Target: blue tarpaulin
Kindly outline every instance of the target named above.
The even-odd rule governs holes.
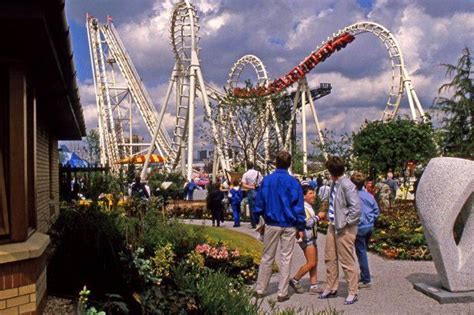
[[[60,162],[62,166],[77,167],[88,167],[89,163],[85,160],[81,158],[75,153],[70,151],[65,145],[61,145],[59,153],[60,157]]]

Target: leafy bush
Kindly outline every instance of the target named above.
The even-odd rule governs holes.
[[[157,170],[148,176],[148,183],[153,194],[159,196],[165,197],[171,199],[182,199],[184,195],[184,187],[185,181],[181,173],[161,173]],[[166,181],[174,183],[165,191],[161,190],[161,184]]]
[[[93,200],[97,200],[100,194],[105,193],[110,193],[117,197],[120,193],[124,193],[125,187],[125,183],[123,179],[113,176],[109,174],[104,174],[100,172],[93,172],[88,179],[86,185],[86,189],[84,193],[86,197]]]
[[[256,270],[258,266],[254,264],[253,257],[249,255],[241,255],[239,251],[228,248],[222,243],[218,243],[214,246],[207,244],[203,244],[197,245],[195,252],[201,254],[204,259],[203,263],[206,267],[224,272],[230,276],[238,278],[247,283],[252,283],[256,278],[257,273]]]
[[[145,249],[150,253],[154,252],[156,248],[163,246],[167,244],[171,244],[178,260],[180,260],[193,250],[198,244],[206,242],[199,230],[190,229],[186,226],[174,220],[164,220],[157,212],[150,211],[145,215],[144,224],[144,241]]]
[[[117,226],[117,217],[101,212],[95,204],[89,208],[70,208],[62,209],[57,220],[53,225],[50,232],[53,252],[48,269],[48,290],[62,294],[75,295],[85,284],[100,296],[110,292],[121,293],[125,291],[125,283],[122,277],[122,270],[118,254],[124,249],[124,239]]]
[[[146,290],[140,297],[142,308],[142,314],[201,314],[198,310],[198,306],[194,297],[193,298],[192,291],[180,290],[173,287],[159,286],[153,286]]]
[[[252,295],[249,289],[238,281],[226,275],[225,273],[219,271],[217,272],[210,272],[204,277],[199,278],[197,282],[197,294],[200,306],[204,314],[258,314],[258,307],[255,303],[251,303]]]

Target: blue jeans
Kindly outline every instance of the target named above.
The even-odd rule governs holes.
[[[255,206],[256,200],[256,191],[255,189],[251,189],[249,190],[248,191],[247,196],[250,213],[250,217],[251,225],[252,227],[256,227],[256,219],[258,219],[254,217]]]
[[[240,204],[231,204],[233,215],[234,222],[234,226],[236,227],[240,226]]]
[[[367,254],[368,245],[370,237],[371,237],[373,228],[371,226],[366,228],[359,228],[356,237],[355,244],[356,252],[361,271],[360,274],[360,281],[367,283],[371,282],[371,280],[368,261]]]

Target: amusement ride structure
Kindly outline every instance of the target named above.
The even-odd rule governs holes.
[[[340,30],[332,35],[285,75],[270,81],[264,65],[257,56],[246,55],[239,59],[231,69],[224,92],[207,83],[203,76],[199,56],[200,47],[199,20],[195,7],[187,0],[181,0],[175,5],[170,22],[170,35],[175,61],[166,93],[158,113],[123,44],[110,18],[102,25],[95,17],[87,16],[87,26],[98,112],[101,153],[101,162],[117,169],[117,161],[133,153],[133,147],[145,146],[148,157],[155,149],[165,158],[167,170],[179,169],[188,180],[193,176],[193,164],[195,113],[198,96],[210,125],[214,149],[214,167],[218,165],[224,170],[231,170],[240,156],[230,156],[234,142],[242,142],[241,131],[232,121],[237,110],[223,100],[230,94],[235,99],[265,98],[265,108],[260,114],[264,123],[263,152],[251,157],[259,164],[264,165],[270,158],[269,130],[271,124],[279,147],[288,149],[292,130],[297,118],[297,113],[300,109],[304,174],[307,170],[307,140],[306,105],[310,110],[320,141],[323,141],[317,113],[306,77],[309,72],[336,52],[344,48],[363,33],[373,34],[385,45],[391,64],[392,78],[387,100],[381,119],[390,122],[396,115],[404,92],[406,91],[412,119],[424,118],[424,113],[406,69],[401,50],[394,36],[382,25],[371,22],[355,23]],[[285,133],[277,118],[271,96],[285,91],[296,84],[288,129]],[[152,140],[148,143],[133,143],[132,126],[136,121],[133,116],[134,109],[138,110]],[[257,76],[255,86],[242,88],[238,86],[241,75],[246,67],[251,67]],[[169,135],[163,124],[164,115],[173,108],[175,112],[175,125],[173,135]],[[145,161],[141,179],[145,179],[149,158]],[[118,83],[115,73],[118,69],[123,79]],[[229,130],[236,136],[229,139]],[[216,105],[211,107],[211,101]]]

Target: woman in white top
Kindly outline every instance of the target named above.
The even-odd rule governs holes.
[[[302,266],[300,268],[296,274],[290,281],[290,286],[294,289],[296,293],[303,293],[304,291],[299,281],[306,273],[310,272],[310,281],[311,285],[309,290],[310,294],[318,294],[322,292],[322,290],[317,283],[317,264],[318,260],[317,243],[317,222],[320,220],[325,218],[325,213],[321,212],[316,215],[311,204],[314,204],[316,197],[315,191],[308,185],[303,185],[304,201],[304,205],[306,216],[306,225],[304,233],[304,238],[297,241],[303,250],[306,258],[306,263]]]

